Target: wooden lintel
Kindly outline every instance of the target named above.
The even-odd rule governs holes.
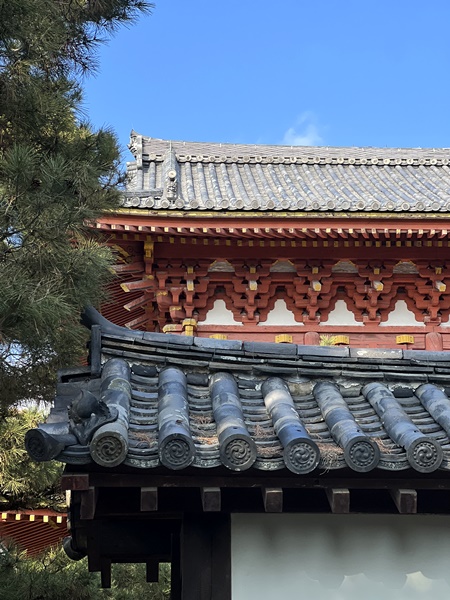
[[[66,473],[62,475],[61,482],[61,487],[63,491],[71,490],[76,491],[89,490],[89,474],[71,473]]]
[[[140,510],[144,512],[149,511],[158,511],[158,487],[141,487],[140,500]]]
[[[201,490],[201,495],[203,510],[206,512],[217,512],[221,510],[221,489],[218,487],[202,487]]]
[[[80,492],[81,503],[80,506],[80,518],[83,520],[90,520],[94,519],[97,501],[98,495],[98,488],[93,487],[89,487],[88,489]]]
[[[147,560],[146,565],[146,581],[149,582],[153,582],[157,583],[159,580],[159,561],[157,560]]]
[[[417,513],[417,491],[413,489],[391,489],[390,492],[396,506],[400,514],[413,514]]]
[[[283,511],[283,492],[282,488],[262,488],[264,507],[266,512],[275,513]]]
[[[413,489],[420,490],[450,490],[450,479],[444,479],[440,477],[429,478],[411,477],[398,478],[398,474],[386,471],[384,477],[363,478],[359,477],[337,477],[333,474],[319,478],[306,476],[296,477],[275,476],[271,473],[263,472],[257,476],[249,476],[245,474],[238,477],[230,475],[226,472],[213,476],[209,474],[205,475],[195,473],[188,476],[176,473],[152,476],[152,482],[156,487],[183,488],[216,487],[225,488],[253,488],[261,485],[261,478],[264,477],[265,487],[269,487],[296,489],[312,489],[343,488],[363,490]],[[114,474],[107,472],[93,472],[89,474],[90,484],[99,487],[144,487],[148,481],[148,475],[137,473],[126,473]],[[71,477],[76,474],[67,474]]]
[[[346,488],[327,488],[326,492],[332,513],[340,514],[349,513],[350,511],[350,490]]]

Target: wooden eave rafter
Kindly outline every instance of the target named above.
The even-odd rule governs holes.
[[[203,217],[201,224],[192,215],[176,216],[150,216],[123,213],[102,217],[96,224],[96,228],[103,231],[184,238],[202,238],[251,240],[256,239],[287,240],[330,240],[334,241],[354,239],[379,241],[407,239],[441,240],[447,237],[450,231],[450,219],[422,217],[418,220],[417,215],[391,216],[373,218],[368,219],[360,215],[356,218],[328,218],[323,215],[296,217],[291,214],[287,214],[281,218],[279,213],[270,219],[260,217],[251,218],[234,215],[232,224],[225,216],[200,215]]]
[[[48,547],[59,545],[64,537],[67,536],[67,517],[66,513],[58,513],[54,511],[43,509],[38,510],[10,511],[2,511],[0,514],[0,536],[6,543],[11,542],[26,550],[29,556],[38,555],[42,553]]]

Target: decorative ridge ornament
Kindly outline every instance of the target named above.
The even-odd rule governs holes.
[[[292,164],[300,159],[310,164],[369,164],[382,166],[403,164],[412,165],[428,165],[432,166],[449,164],[450,158],[450,148],[394,148],[360,147],[300,146],[252,144],[239,144],[212,142],[199,142],[166,140],[144,136],[132,131],[130,145],[136,153],[136,145],[141,145],[143,155],[148,157],[162,155],[169,149],[175,152],[180,161],[201,162],[225,162],[229,160],[245,163],[252,161],[260,163],[265,161],[276,163]]]
[[[92,393],[87,390],[81,390],[79,394],[71,404],[68,409],[69,419],[69,431],[74,434],[81,445],[89,444],[93,435],[102,425],[115,421],[118,417],[118,410],[114,406],[108,407],[105,402],[99,399]]]

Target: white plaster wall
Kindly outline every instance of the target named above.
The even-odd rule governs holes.
[[[389,313],[387,321],[380,323],[380,326],[425,326],[424,322],[417,321],[415,316],[413,312],[409,310],[404,300],[398,300],[395,305],[394,309]]]
[[[297,515],[291,514],[269,515],[232,514],[232,600],[445,600],[450,597],[450,516],[414,515]]]
[[[209,310],[204,321],[200,321],[199,324],[206,325],[242,325],[242,323],[235,320],[232,312],[227,309],[225,302],[221,299],[217,299],[214,304],[211,310]]]
[[[303,326],[303,323],[296,321],[293,312],[288,309],[286,303],[283,299],[278,299],[275,303],[273,309],[269,313],[266,321],[258,323],[258,325],[265,326]]]
[[[344,300],[337,300],[334,308],[329,314],[327,321],[320,322],[320,325],[327,326],[362,326],[365,325],[361,322],[356,321],[354,314],[349,310]]]

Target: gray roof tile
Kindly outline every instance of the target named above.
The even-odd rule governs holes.
[[[130,147],[136,159],[128,164],[129,182],[124,198],[124,206],[157,210],[273,211],[384,212],[450,212],[450,149],[341,148],[247,145],[188,142],[174,142],[142,136],[132,132]]]
[[[227,341],[154,333],[133,339],[127,329],[112,325],[90,308],[84,322],[101,327],[101,374],[88,374],[85,369],[66,370],[61,373],[55,405],[46,424],[27,434],[27,446],[31,455],[38,460],[55,458],[71,464],[88,464],[93,460],[106,467],[123,464],[142,469],[163,466],[177,470],[189,465],[204,468],[224,466],[237,471],[245,467],[266,470],[287,468],[302,476],[318,464],[313,455],[307,461],[304,452],[319,453],[318,469],[351,468],[359,472],[374,468],[397,470],[412,468],[418,470],[450,469],[450,402],[448,398],[450,375],[440,372],[448,353],[416,351],[354,349]],[[100,459],[102,436],[117,449],[117,458],[109,465],[107,456]],[[437,460],[424,466],[417,460],[422,448],[437,452]],[[245,450],[249,457],[244,466],[233,460],[233,447],[238,453]],[[375,450],[369,463],[360,462],[371,448]],[[227,415],[230,410],[239,423],[230,425]],[[222,397],[230,406],[220,414]],[[298,463],[297,450],[305,459]],[[404,424],[397,428],[398,414]],[[226,424],[228,434],[220,435]]]

